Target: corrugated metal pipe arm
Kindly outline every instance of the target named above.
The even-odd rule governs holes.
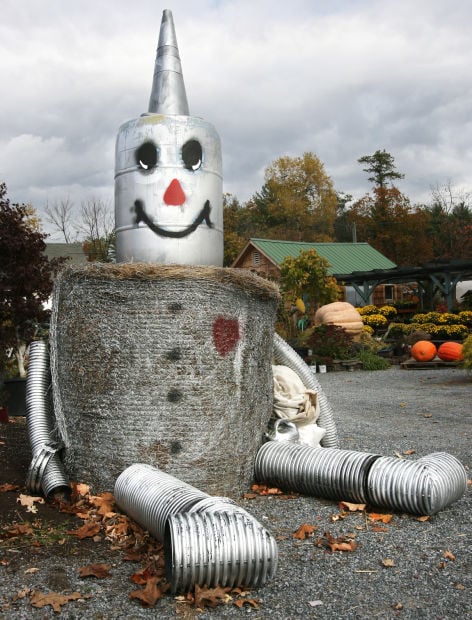
[[[66,475],[59,453],[62,447],[56,436],[51,395],[51,382],[49,352],[47,343],[43,341],[35,341],[30,344],[28,372],[26,386],[26,415],[29,438],[33,457],[29,469],[26,483],[28,488],[35,493],[41,492],[47,497],[53,493],[67,491],[69,487],[69,481]]]
[[[285,489],[319,497],[356,502],[421,515],[433,515],[460,498],[467,489],[467,476],[465,468],[455,457],[443,452],[434,453],[414,461],[352,451],[326,448],[313,448],[303,444],[286,441],[269,441],[260,448],[256,457],[255,468],[256,479],[260,482]]]

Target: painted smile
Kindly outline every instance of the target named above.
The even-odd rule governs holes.
[[[213,228],[213,224],[210,219],[210,213],[211,209],[209,199],[205,202],[204,206],[192,224],[191,224],[183,230],[177,231],[168,230],[154,223],[145,211],[144,203],[140,200],[136,200],[134,204],[134,209],[136,214],[135,223],[138,224],[141,222],[145,223],[154,233],[160,236],[174,238],[182,238],[187,236],[194,232],[201,223],[205,222],[209,228]]]

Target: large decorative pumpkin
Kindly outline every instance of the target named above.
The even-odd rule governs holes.
[[[455,361],[462,360],[463,358],[462,344],[455,342],[443,342],[438,349],[437,353],[439,358],[444,361]]]
[[[363,330],[363,322],[361,316],[354,306],[347,302],[334,302],[320,307],[315,314],[314,320],[315,326],[322,324],[332,324],[340,326],[355,339],[358,339]]]
[[[413,345],[411,349],[411,355],[416,361],[423,362],[428,362],[434,359],[437,353],[437,349],[435,345],[431,341],[421,340]]]

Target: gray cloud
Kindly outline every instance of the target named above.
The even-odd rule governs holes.
[[[222,138],[224,163],[224,188],[244,201],[262,187],[264,170],[276,157],[312,151],[320,158],[338,190],[361,196],[371,188],[356,159],[385,147],[406,177],[398,186],[414,201],[429,200],[431,186],[449,181],[468,190],[472,185],[472,127],[469,115],[472,103],[471,50],[468,29],[472,14],[469,0],[416,0],[368,0],[275,2],[242,0],[202,0],[198,3],[176,0],[172,4],[191,113],[215,124]],[[152,1],[100,3],[90,0],[74,3],[57,0],[30,0],[23,4],[7,0],[2,5],[0,32],[0,68],[4,95],[0,101],[0,179],[6,180],[11,200],[31,202],[41,211],[46,201],[69,196],[78,203],[91,195],[113,200],[114,139],[121,123],[146,111],[162,9]]]

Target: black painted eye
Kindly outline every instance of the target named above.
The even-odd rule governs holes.
[[[156,145],[151,141],[146,141],[136,150],[135,155],[136,162],[139,168],[143,170],[148,171],[152,169],[157,165],[158,159],[158,151]]]
[[[202,148],[200,143],[196,140],[190,140],[184,144],[182,148],[182,158],[184,162],[185,168],[192,171],[196,171],[201,167],[202,163]]]

